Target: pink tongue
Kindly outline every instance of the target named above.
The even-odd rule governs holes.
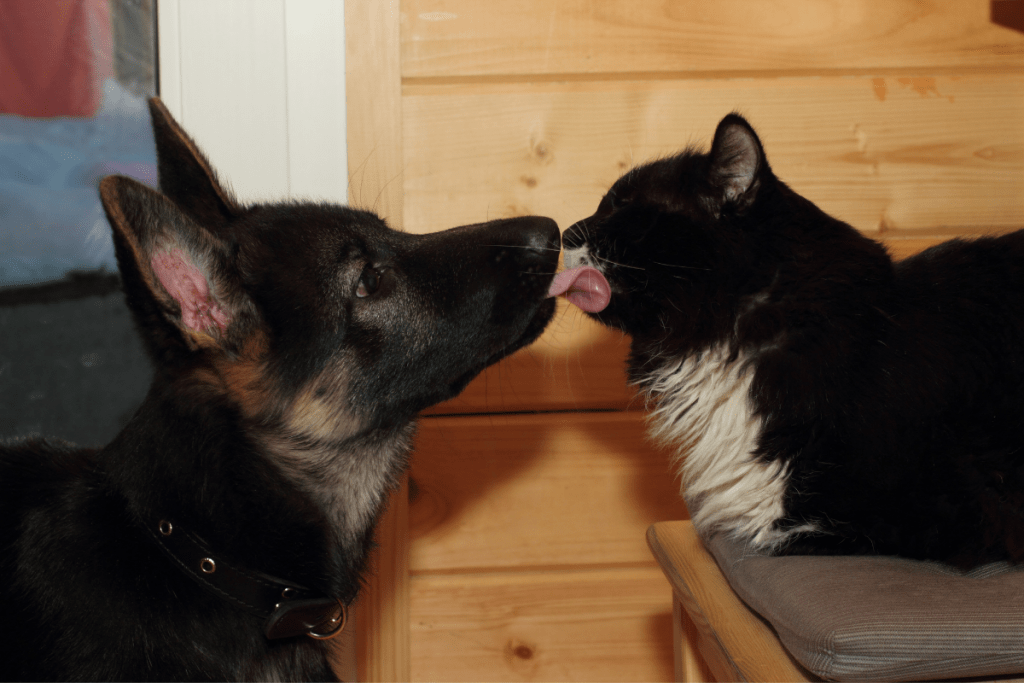
[[[611,295],[609,284],[599,270],[589,266],[581,266],[558,273],[553,280],[549,289],[548,296],[558,296],[564,294],[569,301],[584,311],[596,313],[604,309],[609,303]]]

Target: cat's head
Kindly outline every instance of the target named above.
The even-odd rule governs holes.
[[[817,338],[827,330],[837,333],[844,321],[861,321],[879,306],[893,274],[892,263],[883,246],[829,215],[779,181],[769,166],[759,137],[743,118],[732,113],[718,124],[710,151],[689,150],[633,169],[616,181],[600,203],[595,214],[574,224],[562,235],[566,271],[555,278],[550,293],[563,294],[600,322],[620,329],[632,337],[631,373],[636,381],[661,360],[679,358],[716,347],[753,356],[778,348],[784,338]]]
[[[592,266],[603,274],[611,293],[606,306],[591,306],[587,314],[634,337],[663,343],[671,337],[677,350],[681,341],[692,350],[705,347],[729,334],[742,301],[769,286],[772,271],[764,218],[765,202],[780,184],[771,171],[758,136],[743,118],[732,113],[719,123],[710,152],[703,153],[693,149],[634,168],[616,181],[601,201],[595,214],[572,225],[563,236],[566,267]]]

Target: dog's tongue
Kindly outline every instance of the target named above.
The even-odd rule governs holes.
[[[611,295],[610,287],[604,276],[595,268],[588,266],[581,266],[558,273],[553,280],[549,289],[549,296],[558,296],[564,294],[570,302],[585,311],[595,313],[601,311],[609,304]]]

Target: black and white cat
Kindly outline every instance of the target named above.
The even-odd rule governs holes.
[[[563,236],[566,267],[551,287],[597,319],[632,336],[629,376],[653,400],[652,432],[678,452],[684,499],[701,534],[724,531],[774,553],[891,554],[941,560],[967,566],[994,559],[1024,560],[1024,232],[944,243],[895,263],[884,247],[823,212],[774,176],[757,135],[743,118],[730,114],[719,124],[709,154],[692,149],[632,170],[611,186],[594,215],[573,225]]]

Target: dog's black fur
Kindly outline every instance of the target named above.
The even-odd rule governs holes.
[[[554,300],[545,298],[561,245],[556,224],[544,218],[509,219],[421,236],[397,232],[372,213],[334,205],[293,203],[241,205],[218,182],[209,164],[157,100],[150,103],[158,149],[160,193],[122,176],[103,179],[100,196],[112,225],[125,295],[155,366],[152,388],[128,426],[106,447],[90,450],[36,438],[0,448],[0,678],[19,680],[334,680],[326,643],[303,636],[268,640],[263,620],[200,585],[163,554],[146,525],[164,518],[194,533],[234,566],[283,578],[349,604],[357,596],[376,518],[405,467],[417,412],[456,394],[483,368],[534,340],[553,316]]]
[[[605,274],[613,293],[609,306],[592,317],[632,335],[631,379],[655,395],[657,432],[680,449],[684,484],[705,485],[686,499],[701,532],[728,531],[781,553],[890,554],[941,560],[968,566],[989,560],[1024,557],[1024,232],[943,243],[895,264],[883,247],[799,196],[773,174],[757,135],[743,118],[731,114],[719,124],[710,153],[690,149],[632,170],[614,184],[592,216],[569,228],[563,238],[567,265],[594,265]],[[722,452],[742,441],[749,447],[727,466],[713,463],[714,453],[687,471],[687,450],[715,438]],[[732,399],[732,391],[744,391],[743,402],[719,409]]]

